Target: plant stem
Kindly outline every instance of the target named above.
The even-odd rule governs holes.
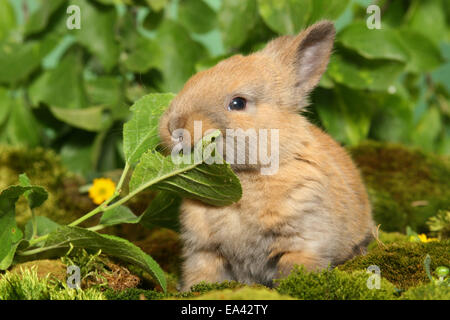
[[[100,224],[89,228],[86,229],[92,231],[97,231],[103,229],[107,227],[107,225],[104,225]]]
[[[99,206],[78,219],[68,225],[71,226],[76,226],[88,219],[101,212],[103,212],[109,209],[108,204],[120,195],[122,186],[123,184],[130,167],[128,161],[125,165],[124,169],[117,185],[113,195]]]
[[[30,240],[29,242],[30,246],[31,246],[37,243],[44,241],[48,238],[48,234],[46,235],[44,235]]]
[[[32,225],[33,229],[32,232],[32,236],[31,240],[32,239],[37,235],[37,226],[36,215],[33,208],[32,210],[31,208],[32,218]]]

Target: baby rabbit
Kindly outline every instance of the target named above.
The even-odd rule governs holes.
[[[308,95],[318,83],[327,66],[334,42],[335,30],[332,22],[322,21],[311,26],[296,36],[283,36],[273,40],[263,49],[247,56],[235,55],[206,70],[194,75],[174,99],[160,122],[160,137],[168,148],[175,144],[172,134],[177,128],[184,128],[194,137],[194,121],[202,121],[203,131],[216,128],[226,135],[226,129],[279,129],[279,169],[273,174],[261,174],[261,163],[232,165],[242,184],[243,194],[240,201],[229,206],[216,207],[194,200],[184,199],[181,209],[182,240],[184,245],[181,290],[187,290],[199,281],[214,282],[229,280],[273,286],[273,280],[289,274],[294,265],[302,265],[311,270],[334,266],[364,252],[373,234],[373,224],[370,204],[358,170],[344,149],[327,134],[307,121],[299,112],[306,106]]]

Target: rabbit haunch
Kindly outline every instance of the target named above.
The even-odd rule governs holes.
[[[279,129],[279,168],[273,175],[263,175],[254,164],[231,164],[242,184],[243,195],[239,202],[225,207],[216,207],[185,198],[181,208],[181,219],[183,246],[182,289],[187,290],[194,284],[201,281],[214,282],[228,280],[272,285],[272,280],[288,274],[295,265],[302,265],[311,270],[337,265],[364,251],[373,234],[373,226],[370,204],[358,170],[344,149],[327,134],[309,122],[298,111],[307,104],[308,95],[318,83],[327,66],[333,45],[335,30],[331,22],[324,21],[313,25],[296,36],[284,36],[269,42],[265,48],[248,56],[237,55],[193,76],[174,99],[160,122],[160,137],[167,147],[173,147],[172,134],[177,128],[183,128],[193,136],[195,121],[201,121],[203,133],[211,129],[219,129],[224,136],[227,129]]]

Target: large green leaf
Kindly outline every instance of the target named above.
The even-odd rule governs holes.
[[[408,60],[408,55],[398,39],[398,34],[395,30],[388,28],[378,29],[368,29],[365,22],[358,22],[350,25],[343,30],[338,35],[338,41],[348,48],[355,50],[361,55],[368,59],[390,59],[405,62]]]
[[[390,86],[394,84],[405,67],[403,63],[391,60],[367,60],[360,57],[344,55],[336,53],[332,56],[326,75],[336,82],[355,89],[387,90]]]
[[[438,47],[425,36],[418,32],[407,29],[398,30],[400,42],[407,53],[409,58],[406,70],[418,73],[430,71],[438,67],[443,61],[443,60]]]
[[[174,192],[184,197],[196,199],[215,206],[226,206],[238,201],[242,195],[242,191],[239,180],[233,172],[228,164],[213,164],[209,165],[203,162],[209,158],[202,159],[202,156],[195,156],[198,152],[202,153],[202,145],[210,150],[216,143],[210,141],[219,134],[217,132],[206,137],[196,145],[195,150],[189,155],[183,156],[190,158],[186,163],[178,161],[173,161],[171,156],[165,157],[158,152],[153,150],[148,151],[141,156],[139,164],[136,167],[130,181],[130,193],[137,193],[149,187]]]
[[[333,90],[318,88],[313,96],[314,100],[314,106],[318,113],[322,123],[326,129],[334,138],[343,143],[352,145],[356,145],[363,140],[367,138],[369,132],[371,120],[371,116],[373,112],[378,106],[373,94],[358,90],[353,90],[346,87],[337,85]]]
[[[155,261],[138,247],[126,240],[115,236],[102,234],[77,227],[62,226],[55,231],[50,233],[45,243],[44,247],[50,249],[70,248],[71,245],[77,248],[83,248],[87,250],[101,251],[106,254],[138,266],[153,276],[165,291],[166,289],[166,280],[163,271]]]
[[[294,34],[305,28],[312,11],[313,5],[311,0],[258,0],[259,9],[259,13],[270,28],[281,34]]]
[[[10,97],[10,92],[6,88],[0,87],[0,132],[1,134],[2,127],[5,122],[8,118],[10,113],[11,106],[14,100]]]
[[[26,22],[25,29],[25,34],[30,35],[42,31],[47,25],[49,21],[50,17],[55,11],[61,7],[65,0],[54,0],[50,1],[46,0],[39,0],[39,7],[35,10],[33,12],[30,16]]]
[[[7,37],[11,30],[16,26],[16,22],[15,13],[13,8],[9,0],[0,0],[0,40],[2,40]]]
[[[27,77],[40,66],[42,60],[56,45],[58,40],[56,36],[50,35],[38,41],[28,41],[24,43],[12,42],[6,41],[0,42],[0,82],[11,84],[14,84],[26,78]]]
[[[36,216],[36,225],[37,231],[35,236],[37,236],[37,237],[46,235],[58,229],[60,226],[59,224],[44,216]],[[32,239],[33,231],[33,224],[32,220],[29,220],[25,226],[25,233],[24,237],[27,241]],[[42,246],[43,242],[41,242],[37,245]]]
[[[179,224],[178,221],[178,217],[179,207],[181,203],[181,198],[177,195],[173,193],[164,191],[160,191],[155,198],[151,200],[150,204],[143,214],[138,217],[128,208],[124,206],[119,206],[104,212],[100,220],[99,224],[107,226],[110,226],[124,223],[133,224],[139,223],[148,228],[161,227],[172,229],[178,231]]]
[[[140,35],[133,37],[134,41],[128,40],[128,44],[127,53],[121,56],[121,59],[125,67],[129,70],[135,72],[145,73],[152,68],[155,68],[161,65],[163,54],[157,42]]]
[[[203,45],[193,40],[185,28],[177,23],[168,19],[166,19],[159,27],[157,31],[156,40],[162,53],[159,68],[163,76],[162,90],[166,92],[177,92],[182,88],[184,84],[195,72],[195,62],[205,57],[207,52]]]
[[[30,86],[29,93],[31,101],[35,106],[42,102],[52,107],[78,109],[86,107],[88,103],[84,87],[82,75],[83,69],[81,51],[77,50],[70,50],[64,57],[56,67],[41,74],[39,78]]]
[[[86,0],[73,0],[72,2],[80,7],[81,15],[81,28],[72,30],[76,37],[79,43],[83,45],[100,60],[106,70],[109,71],[116,65],[119,55],[119,47],[116,38],[115,32],[117,14],[115,8],[112,6],[100,6]]]
[[[41,187],[37,186],[19,186],[11,186],[3,190],[0,194],[0,270],[5,270],[11,265],[16,250],[23,237],[22,231],[17,227],[15,219],[15,205],[20,196],[27,192],[43,194],[47,192]],[[34,202],[35,206],[41,205],[45,200],[43,197],[35,197],[41,201]]]
[[[135,164],[146,150],[155,148],[159,142],[158,131],[158,127],[159,119],[170,103],[174,96],[175,95],[169,93],[167,94],[150,94],[137,101],[130,109],[133,113],[132,117],[124,126],[123,135],[124,133],[123,146],[126,161],[131,165]]]
[[[127,117],[129,113],[129,108],[125,101],[125,90],[123,81],[118,77],[103,76],[85,81],[85,86],[89,104],[95,106],[103,106],[112,112],[110,113],[114,119],[123,119]]]
[[[350,0],[312,0],[312,9],[308,24],[312,24],[318,21],[323,19],[336,20],[345,10],[349,4]]]
[[[219,23],[222,35],[224,46],[227,48],[235,48],[241,46],[247,39],[249,31],[255,26],[258,18],[257,5],[256,0],[240,1],[242,0],[222,0],[222,6],[218,14]]]
[[[50,107],[52,114],[58,119],[77,128],[83,129],[89,131],[100,131],[110,126],[111,124],[111,118],[107,116],[104,111],[106,107],[100,106],[95,106],[97,107],[92,107],[80,109],[70,109],[62,108]]]
[[[127,207],[123,206],[119,206],[112,209],[108,210],[103,213],[99,223],[101,225],[110,226],[119,224],[124,223],[129,223],[133,224],[139,222],[139,218]]]
[[[415,31],[406,29],[393,29],[386,27],[379,30],[369,30],[363,22],[359,22],[350,25],[339,33],[338,40],[341,44],[350,49],[354,50],[367,59],[389,59],[407,63],[407,70],[415,72],[422,72],[431,70],[439,65],[442,61],[439,49],[428,39],[423,35]]]
[[[30,190],[25,192],[25,196],[29,204],[30,209],[34,209],[38,207],[48,199],[48,194],[46,190],[44,188],[40,187],[35,187],[37,188],[33,188]],[[20,186],[25,187],[33,187],[28,177],[24,172],[23,174],[19,175],[19,182]]]
[[[408,23],[410,29],[422,33],[425,37],[433,42],[436,46],[445,39],[448,28],[448,24],[446,22],[445,12],[444,7],[448,7],[449,5],[448,1],[436,0],[424,0],[420,1],[416,1],[411,7],[412,12],[408,13],[409,20]]]
[[[192,32],[197,33],[205,33],[213,29],[215,25],[216,19],[216,15],[215,11],[210,8],[203,0],[184,0],[179,3],[178,12],[178,19],[182,25]]]
[[[413,143],[421,148],[430,152],[434,151],[435,142],[442,128],[441,115],[438,108],[431,106],[422,117],[417,125],[414,129],[411,134]]]
[[[6,123],[6,137],[8,142],[14,145],[33,146],[37,146],[40,141],[40,126],[29,107],[24,102],[23,98],[18,97],[13,100],[10,110],[10,114],[7,122]]]
[[[140,217],[139,219],[139,223],[144,226],[148,228],[157,227],[162,227],[171,229],[179,232],[179,218],[178,220],[179,209],[182,199],[177,195],[171,192],[160,191],[152,201],[148,207]]]

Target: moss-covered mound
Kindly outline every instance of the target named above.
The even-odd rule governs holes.
[[[279,280],[278,291],[282,294],[290,295],[299,299],[314,300],[386,300],[395,299],[397,291],[393,284],[381,277],[379,289],[375,285],[370,289],[367,284],[370,274],[363,271],[356,271],[352,273],[343,272],[337,269],[329,270],[325,270],[318,272],[307,272],[303,267],[297,267],[287,278]]]
[[[351,272],[359,270],[366,270],[369,266],[374,265],[379,266],[381,273],[381,277],[386,279],[396,286],[400,289],[405,289],[417,286],[430,281],[427,276],[424,265],[424,261],[427,254],[431,256],[431,262],[430,269],[434,271],[437,266],[450,266],[450,240],[437,242],[419,243],[408,242],[394,243],[387,245],[380,245],[372,250],[364,256],[359,256],[338,267],[341,271]]]
[[[436,215],[439,209],[450,209],[450,158],[443,158],[399,145],[373,142],[369,142],[349,149],[350,153],[360,169],[367,187],[373,207],[374,220],[386,231],[397,231],[404,232],[408,225],[419,233],[426,232],[428,229],[425,223],[429,217]]]
[[[35,269],[24,269],[20,272],[9,272],[3,275],[0,275],[0,300],[105,300],[105,297],[102,292],[94,288],[89,288],[84,290],[68,288],[65,282],[50,279],[49,277],[39,277]]]
[[[430,283],[420,286],[411,288],[405,292],[401,295],[401,299],[408,300],[450,300],[450,284],[448,281],[440,284],[436,283]]]
[[[61,223],[69,223],[93,208],[91,200],[86,196],[80,195],[78,189],[82,182],[76,177],[69,174],[62,164],[59,158],[53,151],[40,148],[29,148],[0,145],[0,190],[14,184],[18,184],[18,178],[20,174],[26,173],[33,184],[45,187],[49,193],[49,198],[42,206],[36,209],[36,214],[48,217],[52,220]],[[19,226],[23,226],[31,215],[25,199],[21,198],[16,205],[16,212],[17,222]]]
[[[205,300],[293,300],[294,298],[288,295],[281,294],[275,290],[267,288],[261,288],[244,287],[236,289],[229,289],[217,290],[209,292],[199,296],[186,299]]]

